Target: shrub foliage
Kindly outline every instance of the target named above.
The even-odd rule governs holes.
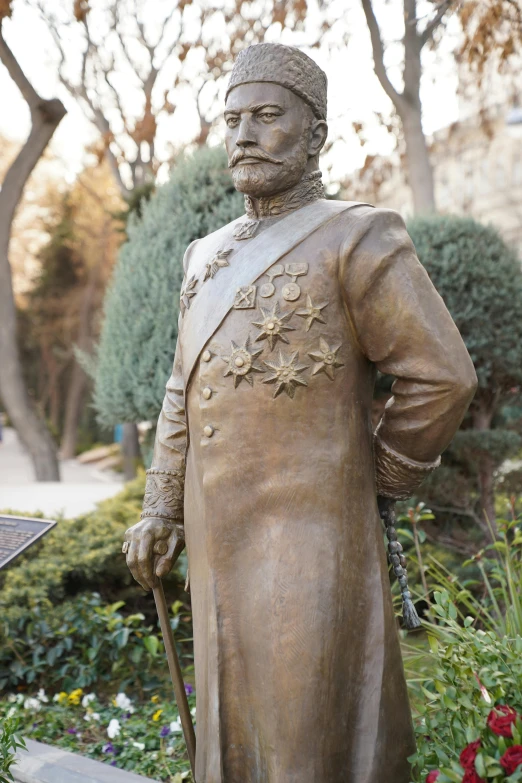
[[[451,216],[432,216],[413,220],[407,225],[420,259],[445,302],[465,342],[477,371],[479,387],[468,416],[444,459],[445,470],[437,471],[425,486],[428,491],[423,494],[431,505],[453,506],[454,510],[475,518],[487,533],[483,512],[494,523],[494,478],[496,469],[508,457],[515,454],[522,444],[520,433],[522,425],[522,318],[522,267],[514,251],[508,247],[494,228],[482,225],[471,219]]]
[[[192,241],[208,234],[242,214],[243,200],[233,187],[227,168],[226,155],[221,149],[202,148],[176,165],[169,183],[158,190],[142,208],[142,217],[131,216],[128,226],[128,241],[122,248],[105,304],[105,317],[98,351],[94,403],[100,418],[106,424],[156,420],[164,397],[165,384],[171,371],[177,333],[180,288],[183,276],[182,263],[185,250]]]

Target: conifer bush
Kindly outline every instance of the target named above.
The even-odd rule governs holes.
[[[451,509],[463,519],[474,518],[481,526],[485,537],[489,534],[487,518],[495,525],[494,498],[496,471],[505,459],[516,454],[522,446],[522,317],[522,262],[493,227],[482,225],[470,218],[451,216],[431,216],[413,219],[407,226],[420,260],[446,304],[465,342],[476,369],[479,385],[468,416],[443,459],[443,466],[422,486],[422,496],[437,513],[437,505]]]
[[[94,402],[101,422],[110,426],[120,422],[136,422],[157,419],[164,395],[166,382],[171,371],[176,340],[180,289],[183,276],[182,261],[185,250],[193,240],[209,234],[243,213],[243,198],[233,187],[224,150],[203,148],[177,163],[173,170],[169,183],[157,190],[148,203],[143,205],[141,218],[132,215],[128,226],[128,240],[122,248],[105,302],[105,313],[97,359]]]

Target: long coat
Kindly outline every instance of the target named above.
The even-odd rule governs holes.
[[[225,267],[233,286],[235,258],[246,242],[232,237],[237,221],[192,244],[186,254],[179,337],[173,369],[158,427],[153,467],[172,472],[177,498],[185,472],[184,513],[193,611],[197,700],[196,783],[409,783],[408,757],[414,750],[412,724],[391,597],[382,528],[376,506],[376,473],[371,416],[376,369],[395,376],[394,397],[387,407],[377,435],[397,498],[411,492],[433,465],[454,434],[474,393],[476,377],[465,346],[444,304],[418,260],[401,218],[396,213],[361,205],[336,216],[268,269],[248,290],[238,290],[234,305],[203,346],[193,367],[183,362],[195,334],[186,327],[188,309],[203,286],[213,286]],[[267,231],[274,219],[268,219],[259,230]]]

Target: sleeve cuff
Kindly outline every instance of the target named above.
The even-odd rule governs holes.
[[[150,517],[156,517],[171,521],[183,522],[184,488],[184,471],[164,470],[156,468],[152,468],[146,471],[146,483],[143,507],[141,518]]]
[[[440,465],[440,455],[434,462],[418,462],[399,454],[384,443],[376,434],[374,439],[376,494],[396,500],[404,500],[410,497],[426,477],[436,468]]]

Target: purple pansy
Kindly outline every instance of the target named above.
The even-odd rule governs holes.
[[[170,729],[168,725],[164,725],[166,726],[163,726],[160,732],[160,737],[162,737],[163,738],[168,736],[170,732]]]
[[[189,695],[191,695],[194,691],[194,689],[192,685],[188,683],[185,683],[184,685],[186,694]]]
[[[75,728],[69,728],[68,730],[67,728],[67,733],[74,735],[78,734],[77,733],[77,729]]]
[[[112,743],[110,742],[103,746],[103,752],[109,754],[115,754],[115,749]]]

